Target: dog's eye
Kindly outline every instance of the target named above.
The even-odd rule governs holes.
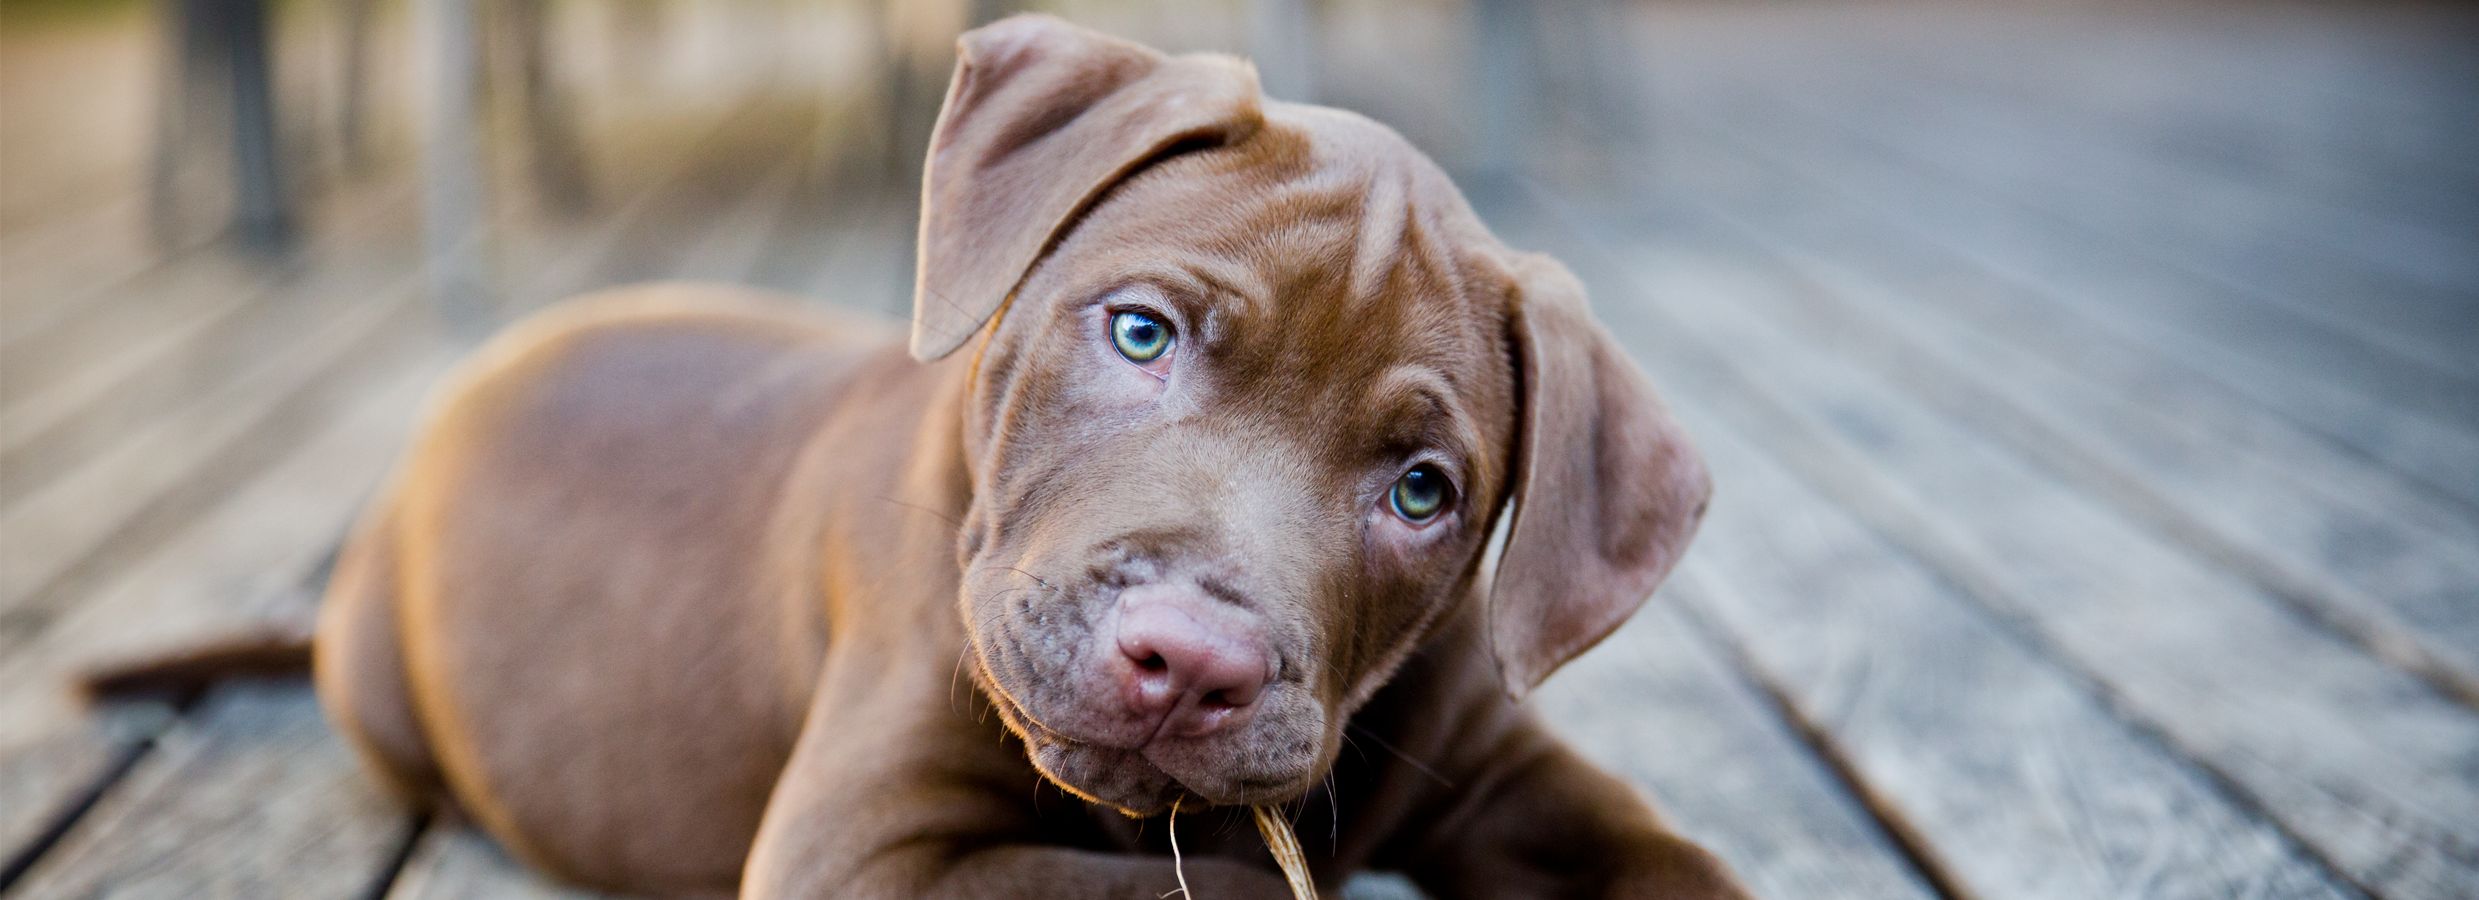
[[[1111,316],[1110,331],[1112,340],[1118,352],[1130,361],[1141,364],[1151,362],[1163,356],[1171,347],[1173,340],[1168,326],[1151,315],[1136,311],[1120,311]]]
[[[1445,474],[1434,465],[1423,463],[1404,473],[1393,486],[1388,499],[1396,515],[1416,524],[1428,522],[1443,511],[1451,498],[1451,486]]]

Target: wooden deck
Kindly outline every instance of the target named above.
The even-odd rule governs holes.
[[[1993,9],[1967,5],[1657,6],[1580,35],[1623,82],[1555,109],[1525,167],[1467,176],[1476,203],[1511,242],[1560,254],[1591,284],[1600,313],[1664,387],[1715,466],[1719,501],[1681,572],[1636,621],[1546,686],[1536,703],[1592,755],[1639,783],[1767,897],[2477,897],[2479,879],[2479,14],[2443,9],[2295,5]],[[304,684],[231,684],[184,708],[79,709],[62,686],[77,665],[303,614],[342,526],[396,451],[425,386],[470,338],[446,333],[420,295],[412,166],[384,165],[316,194],[307,245],[284,262],[257,262],[211,247],[157,253],[134,234],[136,201],[108,172],[0,196],[0,745],[0,891],[30,896],[552,896],[466,828],[392,813],[321,722]],[[508,204],[500,260],[510,312],[597,285],[657,277],[722,278],[892,311],[907,297],[910,210],[846,170],[867,134],[796,65],[765,65],[658,127],[596,121],[594,208],[567,218]],[[1321,75],[1327,100],[1372,112],[1461,166],[1472,125],[1438,59],[1338,53]],[[1333,38],[1451,47],[1456,33],[1342,11]]]

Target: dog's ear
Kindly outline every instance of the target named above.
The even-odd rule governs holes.
[[[1025,14],[967,32],[958,42],[958,62],[928,150],[921,213],[911,353],[924,362],[954,352],[998,312],[1025,273],[1062,231],[1108,187],[1169,151],[1202,142],[1224,143],[1242,138],[1262,123],[1255,72],[1239,59],[1207,55],[1171,56],[1043,16]]]
[[[1511,520],[1487,602],[1490,642],[1508,694],[1519,699],[1555,669],[1609,635],[1644,602],[1682,554],[1704,511],[1712,488],[1702,460],[1640,371],[1589,314],[1581,285],[1563,265],[1544,256],[1518,253],[1511,262],[1515,295],[1510,327],[1519,364],[1522,416]]]

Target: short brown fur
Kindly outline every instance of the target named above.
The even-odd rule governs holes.
[[[319,691],[335,722],[387,782],[416,802],[449,799],[529,864],[599,888],[754,897],[1157,896],[1179,884],[1153,816],[1180,799],[1187,881],[1201,898],[1284,896],[1242,805],[1290,803],[1322,884],[1368,867],[1403,870],[1436,896],[1740,896],[1722,865],[1668,830],[1633,790],[1567,751],[1512,699],[1624,621],[1683,551],[1709,490],[1696,455],[1557,263],[1500,246],[1435,167],[1386,129],[1342,112],[1263,101],[1245,64],[1218,57],[1173,57],[1033,16],[969,33],[927,168],[920,286],[909,351],[883,324],[828,319],[751,291],[659,284],[580,300],[503,335],[444,390],[411,454],[340,560],[318,639]],[[1260,630],[1275,673],[1227,729],[1181,738],[1108,702],[1106,644],[1125,591],[1175,581]],[[1179,341],[1159,372],[1117,357],[1105,333],[1117,310],[1140,307],[1169,321]],[[1452,474],[1454,506],[1423,524],[1387,512],[1387,485],[1422,459]],[[1494,572],[1482,549],[1501,524],[1509,531]]]

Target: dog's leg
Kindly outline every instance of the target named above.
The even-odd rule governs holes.
[[[1669,829],[1628,784],[1596,768],[1527,718],[1500,739],[1482,771],[1456,777],[1471,788],[1413,842],[1398,862],[1427,891],[1436,898],[1651,897],[1703,900],[1744,900],[1747,896],[1723,862]]]
[[[441,779],[413,707],[399,632],[396,590],[396,533],[392,517],[383,513],[349,540],[337,562],[318,621],[314,676],[321,705],[334,728],[347,739],[376,775],[399,797],[418,806],[436,800]]]
[[[1038,776],[1026,762],[1023,749],[950,699],[948,672],[940,667],[895,673],[849,662],[874,658],[857,653],[829,651],[828,674],[785,774],[771,799],[743,880],[743,899],[927,897],[1081,897],[1157,900],[1181,886],[1181,874],[1167,857],[1098,852],[1061,846],[1061,821],[1060,799],[1050,799],[1049,820],[1035,800]],[[1198,898],[1289,898],[1284,882],[1271,869],[1190,854],[1183,863],[1185,882]]]

